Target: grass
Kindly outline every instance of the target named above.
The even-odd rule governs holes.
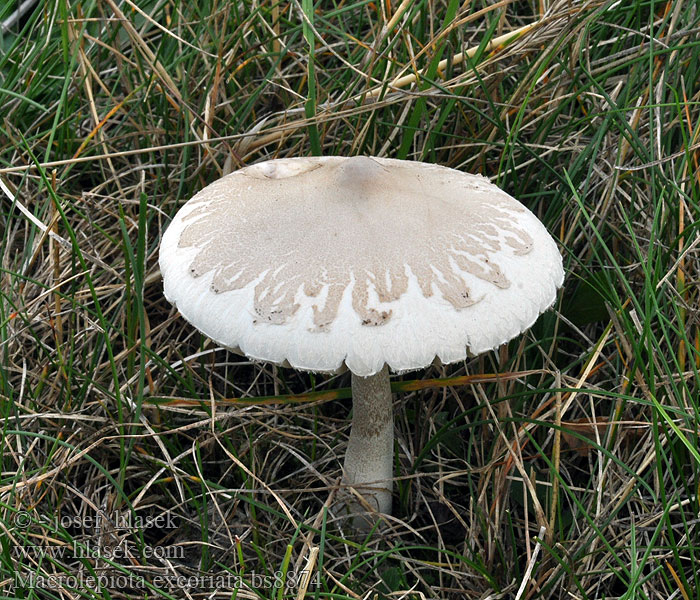
[[[700,598],[700,357],[698,224],[700,220],[700,11],[685,0],[474,2],[441,1],[223,2],[38,0],[16,20],[19,1],[0,5],[0,155],[1,208],[0,405],[3,420],[0,494],[0,596],[4,598],[360,598]],[[433,162],[488,176],[535,212],[559,241],[568,276],[557,304],[528,332],[495,352],[458,364],[394,377],[397,434],[394,518],[362,540],[348,535],[334,518],[333,507],[348,430],[348,375],[316,376],[249,362],[214,345],[183,322],[162,295],[157,256],[160,237],[179,206],[208,182],[243,165],[274,157],[359,153]]]

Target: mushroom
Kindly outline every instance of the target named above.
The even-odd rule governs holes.
[[[393,418],[388,369],[401,372],[423,368],[438,360],[445,365],[493,349],[527,329],[553,303],[564,276],[561,256],[555,243],[539,220],[523,205],[483,177],[427,163],[361,156],[277,159],[249,166],[219,179],[199,192],[181,208],[164,234],[159,252],[165,295],[191,324],[221,345],[254,359],[314,372],[337,372],[346,366],[352,373],[353,417],[344,465],[344,479],[375,511],[390,513],[393,469]],[[361,514],[363,501],[348,501],[352,513]]]

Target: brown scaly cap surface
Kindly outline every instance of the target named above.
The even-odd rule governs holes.
[[[557,246],[538,220],[521,204],[482,177],[424,163],[364,157],[323,157],[275,160],[244,168],[209,185],[181,208],[163,239],[160,257],[166,295],[189,321],[220,344],[242,351],[250,357],[317,371],[333,371],[345,364],[358,375],[371,375],[386,363],[396,371],[424,367],[436,358],[448,363],[497,346],[526,329],[553,301],[564,276]]]

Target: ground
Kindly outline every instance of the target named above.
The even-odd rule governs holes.
[[[695,2],[538,0],[525,2],[455,1],[226,2],[37,0],[0,5],[0,244],[0,404],[3,422],[0,485],[0,596],[15,598],[369,598],[700,598],[698,523],[700,484],[700,328],[698,322],[700,159],[700,12]],[[315,375],[259,364],[220,348],[186,323],[163,297],[157,257],[160,238],[178,208],[194,193],[226,172],[270,158],[320,155],[376,155],[435,163],[487,176],[534,212],[555,237],[564,260],[567,278],[554,306],[527,332],[495,351],[462,363],[393,376],[396,429],[394,515],[366,537],[351,535],[333,515],[349,427],[349,374]]]

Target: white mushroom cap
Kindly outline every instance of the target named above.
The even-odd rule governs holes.
[[[208,185],[183,206],[163,236],[159,255],[165,295],[194,326],[220,344],[253,358],[315,372],[333,372],[345,365],[356,375],[370,376],[386,365],[402,372],[427,366],[437,358],[446,365],[497,347],[531,326],[540,314],[553,303],[564,276],[561,256],[555,243],[539,220],[524,206],[484,178],[426,163],[367,157],[315,157],[272,160],[241,169]]]

